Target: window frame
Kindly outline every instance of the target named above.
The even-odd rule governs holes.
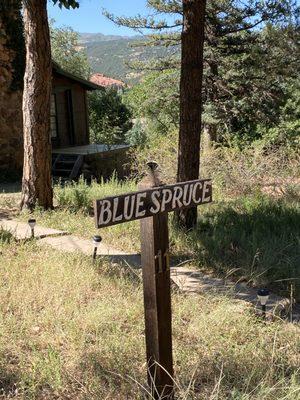
[[[50,136],[52,141],[58,141],[59,134],[58,129],[57,110],[57,102],[56,93],[52,93],[51,95],[50,114]],[[53,130],[53,126],[52,122],[56,123],[54,124],[55,130]],[[52,134],[55,133],[55,135]],[[54,108],[53,106],[54,104]]]

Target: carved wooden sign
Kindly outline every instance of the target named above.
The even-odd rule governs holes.
[[[201,180],[196,180],[153,188],[113,197],[109,197],[95,201],[95,219],[96,227],[100,228],[156,215],[160,213],[174,211],[184,208],[187,208],[212,202],[212,183],[210,179],[203,179]]]

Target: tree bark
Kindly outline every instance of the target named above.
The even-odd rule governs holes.
[[[206,0],[183,0],[183,26],[181,38],[181,69],[180,92],[180,118],[179,139],[178,158],[177,181],[187,181],[199,178],[200,156],[200,148],[202,96],[203,58],[204,32],[204,27],[206,4]],[[183,210],[176,214],[179,225],[187,229],[193,228],[197,221],[197,208],[191,208]]]
[[[23,105],[24,158],[21,208],[27,208],[31,210],[37,205],[46,209],[53,207],[53,196],[51,176],[51,149],[50,126],[50,110],[52,69],[51,58],[50,38],[47,14],[47,0],[24,0],[24,22],[26,49],[26,66],[24,80]]]

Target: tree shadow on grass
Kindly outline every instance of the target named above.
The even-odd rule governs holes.
[[[216,205],[207,213],[199,218],[199,222],[196,229],[188,235],[188,244],[194,251],[199,267],[211,268],[225,275],[234,275],[239,278],[243,278],[255,284],[266,285],[273,287],[282,294],[287,294],[293,282],[295,289],[295,297],[300,301],[300,211],[297,203],[288,203],[282,200],[272,200],[262,197],[260,198],[245,198],[222,206]]]
[[[21,375],[20,371],[18,367],[18,361],[16,356],[6,350],[7,351],[1,351],[0,356],[1,361],[0,366],[0,398],[7,398],[7,399],[15,397],[16,392],[19,388],[20,383],[21,379]]]

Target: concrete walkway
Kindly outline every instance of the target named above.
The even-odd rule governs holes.
[[[236,283],[229,279],[216,278],[214,275],[205,274],[198,270],[182,266],[184,267],[175,267],[171,268],[171,277],[181,291],[192,293],[200,293],[221,294],[228,295],[238,300],[245,301],[254,305],[258,311],[260,308],[257,297],[257,288],[250,287],[245,283]],[[270,318],[284,317],[294,321],[300,321],[300,304],[295,304],[291,309],[290,305],[290,301],[286,298],[281,297],[271,292],[267,305],[267,312]]]
[[[49,245],[54,248],[58,250],[62,250],[68,252],[74,252],[78,251],[87,255],[92,255],[93,251],[93,247],[92,240],[85,239],[71,235],[63,236],[53,237],[49,236],[42,239],[38,241],[38,245]],[[131,267],[136,268],[140,268],[141,263],[140,260],[140,255],[136,254],[129,254],[109,246],[102,242],[101,242],[97,250],[97,256],[104,256],[108,257],[111,262],[118,263],[128,263]]]
[[[23,240],[31,238],[31,230],[28,224],[19,221],[7,219],[0,219],[0,227],[4,230],[9,231],[15,238],[19,240]],[[62,231],[48,228],[41,227],[37,225],[34,230],[35,236],[38,240],[39,239],[46,237],[56,236],[67,235],[67,232]]]
[[[205,274],[200,271],[187,266],[188,262],[177,265],[174,258],[171,267],[171,276],[172,280],[181,291],[185,292],[198,294],[200,293],[223,294],[231,296],[236,299],[248,302],[258,308],[257,297],[257,289],[250,287],[243,283],[236,283],[230,280],[225,280],[211,275]],[[71,235],[66,232],[37,226],[35,228],[35,236],[38,240],[38,245],[47,245],[59,250],[69,252],[80,252],[92,256],[93,248],[92,240],[85,239]],[[294,305],[291,311],[288,300],[271,293],[267,308],[268,315],[276,318],[284,316],[294,321],[300,321],[300,305]],[[98,256],[107,257],[110,262],[121,264],[124,263],[135,269],[141,267],[140,254],[128,254],[112,247],[101,242],[97,251]],[[0,217],[0,228],[9,231],[19,240],[30,238],[31,232],[28,224],[15,220]]]

